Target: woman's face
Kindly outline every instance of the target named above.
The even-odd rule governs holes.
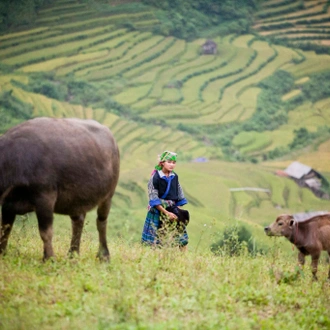
[[[172,172],[174,169],[176,165],[176,161],[168,160],[167,160],[163,162],[163,167],[162,169],[164,173]]]

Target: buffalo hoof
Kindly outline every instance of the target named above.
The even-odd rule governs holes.
[[[102,262],[110,262],[110,255],[109,251],[104,249],[100,249],[98,252],[96,257]]]

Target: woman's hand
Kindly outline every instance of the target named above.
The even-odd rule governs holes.
[[[173,221],[177,219],[177,217],[174,213],[167,211],[162,205],[158,205],[157,204],[156,209],[166,215],[169,219],[169,220]]]
[[[171,221],[173,221],[177,219],[177,217],[174,213],[166,211],[166,215],[168,216]]]

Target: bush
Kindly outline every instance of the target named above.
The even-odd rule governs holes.
[[[238,256],[242,254],[246,249],[251,255],[255,255],[258,253],[264,253],[264,250],[257,248],[256,244],[250,231],[246,227],[235,224],[234,225],[226,227],[224,231],[223,236],[218,242],[212,244],[210,248],[212,252],[216,255],[221,255]]]

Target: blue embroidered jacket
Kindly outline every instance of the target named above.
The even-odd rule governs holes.
[[[148,183],[149,206],[153,207],[162,204],[161,199],[170,200],[174,202],[176,206],[180,206],[184,205],[188,203],[184,195],[181,185],[180,186],[178,175],[172,172],[168,178],[161,170],[155,172],[151,177]]]

